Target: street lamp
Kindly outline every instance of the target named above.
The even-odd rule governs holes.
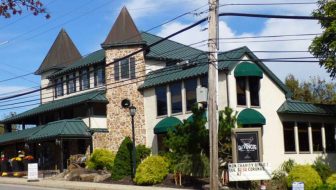
[[[132,126],[132,138],[133,148],[132,159],[133,163],[132,170],[133,178],[135,177],[136,169],[136,155],[135,140],[134,123],[134,117],[136,113],[136,106],[135,108],[132,104],[129,108],[131,118]]]

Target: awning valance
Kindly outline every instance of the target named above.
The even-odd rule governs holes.
[[[243,62],[239,64],[238,64],[235,69],[234,72],[234,76],[237,77],[242,77],[251,76],[258,77],[262,78],[263,77],[263,73],[262,71],[257,65],[250,62]]]
[[[237,121],[238,125],[264,125],[266,124],[266,120],[264,116],[259,112],[253,109],[248,108],[246,109],[245,109],[240,112],[239,113],[237,117]]]
[[[157,134],[167,133],[169,129],[175,129],[173,128],[183,123],[177,118],[175,117],[168,117],[164,119],[159,122],[154,128],[154,133]]]

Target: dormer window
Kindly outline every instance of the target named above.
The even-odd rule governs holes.
[[[63,82],[62,78],[58,78],[57,80],[56,78],[55,85],[55,97],[63,96],[64,95],[63,88]]]
[[[96,67],[94,70],[94,86],[96,87],[101,86],[105,84],[105,71],[103,67],[104,66],[98,66],[100,67]]]
[[[89,69],[83,69],[80,73],[80,90],[85,90],[90,88],[90,74],[88,70]]]
[[[115,63],[114,66],[114,76],[115,80],[126,79],[135,79],[136,74],[135,71],[135,58],[133,57],[129,57],[131,58],[127,58]]]
[[[76,82],[75,73],[72,74],[68,75],[67,76],[67,94],[70,94],[76,92]]]

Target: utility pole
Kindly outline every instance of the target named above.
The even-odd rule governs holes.
[[[219,183],[218,176],[218,108],[217,103],[218,95],[217,97],[218,81],[218,61],[217,63],[218,54],[217,56],[218,44],[218,0],[209,0],[209,38],[208,42],[209,56],[208,84],[208,115],[209,129],[210,151],[210,190],[218,190],[218,181]]]

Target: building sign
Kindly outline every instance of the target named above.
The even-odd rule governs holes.
[[[269,163],[257,162],[251,162],[249,163],[232,163],[228,165],[229,175],[229,181],[242,181],[261,180],[270,180],[272,177],[272,172],[271,167]]]
[[[258,140],[259,140],[257,131],[252,131],[254,132],[237,132],[236,135],[236,145],[237,157],[237,161],[238,163],[247,162],[258,162],[260,161],[259,148],[259,144]]]
[[[232,136],[233,157],[233,161],[237,163],[259,162],[262,162],[262,150],[261,133],[261,129],[259,128],[235,128],[237,129],[233,129]]]
[[[38,179],[38,164],[36,163],[29,163],[28,166],[28,181],[37,181]]]

